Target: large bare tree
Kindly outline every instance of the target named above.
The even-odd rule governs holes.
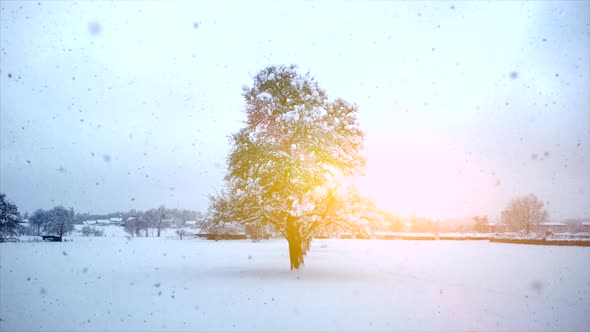
[[[533,193],[525,196],[515,198],[510,201],[506,209],[502,213],[503,223],[514,229],[523,230],[528,234],[539,224],[548,219],[548,214],[544,207],[544,203],[539,200]]]

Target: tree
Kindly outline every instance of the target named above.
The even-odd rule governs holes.
[[[176,232],[176,233],[179,237],[181,241],[186,234],[187,234],[186,230],[182,229],[178,229]]]
[[[69,233],[74,230],[74,211],[72,208],[68,209],[62,206],[57,206],[52,209],[48,211],[48,221],[44,228],[44,232],[48,234],[52,234],[61,237]]]
[[[157,210],[156,208],[156,212],[157,218],[156,216],[154,224],[157,231],[157,237],[160,237],[161,231],[161,229],[166,228],[167,228],[167,226],[165,218],[166,218],[168,214],[166,209],[164,205],[161,205]]]
[[[197,213],[198,212],[185,209],[181,210],[179,215],[178,215],[174,218],[176,223],[177,227],[182,227],[186,226],[186,221],[192,220],[196,220],[197,218]]]
[[[196,211],[193,216],[194,216],[196,222],[198,227],[202,224],[205,219],[205,215],[204,213],[200,211]]]
[[[33,234],[37,236],[40,236],[45,228],[49,221],[49,216],[48,211],[42,209],[38,209],[30,216],[29,220],[30,226],[33,230]]]
[[[130,235],[136,237],[140,237],[140,231],[145,230],[145,235],[147,238],[148,234],[149,222],[148,222],[144,212],[133,209],[126,214],[127,217],[124,222],[123,227],[124,231]]]
[[[225,188],[211,199],[211,219],[236,222],[246,225],[272,225],[288,241],[291,269],[297,269],[302,265],[313,235],[329,227],[352,229],[357,222],[362,222],[362,218],[350,218],[353,214],[358,213],[354,204],[348,204],[356,199],[356,190],[339,185],[339,180],[362,172],[366,160],[358,155],[364,144],[364,136],[357,119],[358,107],[342,99],[328,100],[326,93],[309,73],[303,75],[297,74],[297,66],[268,66],[253,77],[253,87],[243,87],[247,119],[244,127],[230,137],[231,149],[227,159],[228,171],[225,177]]]
[[[210,195],[209,198],[210,201],[208,214],[200,226],[200,233],[208,235],[215,239],[222,239],[231,236],[245,233],[245,227],[241,223],[230,221],[232,219],[231,214],[235,212],[229,209],[230,202],[229,198],[217,195]]]
[[[74,217],[74,223],[77,224],[83,224],[85,220],[86,221],[92,218],[89,217],[91,217],[89,213],[76,213]]]
[[[6,199],[6,195],[4,193],[0,193],[0,239],[7,237],[17,236],[22,230],[22,226],[19,224],[22,219],[16,205]]]
[[[127,219],[124,224],[123,228],[125,232],[134,237],[138,237],[140,236],[140,232],[143,228],[143,224],[140,218],[141,218],[141,214],[139,213],[134,213],[134,215],[127,218]]]
[[[385,224],[386,225],[386,229],[389,231],[396,232],[401,232],[404,230],[404,226],[402,221],[400,217],[393,214],[388,211],[381,209],[377,211],[383,216],[384,225]]]
[[[548,218],[548,214],[544,207],[544,203],[540,201],[534,194],[528,194],[530,195],[515,198],[510,201],[506,209],[502,213],[503,223],[515,229],[524,230],[528,234],[536,226]]]
[[[476,232],[483,233],[488,232],[489,230],[489,222],[487,216],[480,217],[478,216],[473,217],[475,224],[474,228]]]
[[[158,210],[159,209],[153,209],[153,208],[146,211],[145,212],[140,220],[142,225],[142,229],[146,230],[145,231],[145,236],[148,237],[148,232],[150,228],[155,228],[158,223],[160,218],[160,214]],[[153,237],[153,229],[151,233]]]
[[[244,229],[245,233],[249,236],[249,238],[256,242],[262,239],[269,239],[272,235],[272,229],[270,229],[269,225],[251,224],[247,224]]]

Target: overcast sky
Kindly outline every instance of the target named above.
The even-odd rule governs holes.
[[[367,139],[364,155],[368,158],[366,177],[354,180],[363,192],[384,208],[402,216],[417,215],[439,219],[487,214],[494,220],[511,197],[535,192],[547,205],[552,219],[590,216],[590,6],[588,1],[480,2],[254,2],[240,3],[134,1],[116,2],[1,1],[0,19],[0,88],[1,132],[0,189],[25,212],[62,204],[81,212],[105,213],[120,210],[145,209],[161,205],[206,211],[208,195],[221,187],[229,135],[240,128],[245,118],[241,86],[251,84],[251,76],[268,64],[298,64],[302,72],[311,71],[331,98],[340,97],[360,105],[360,120]]]

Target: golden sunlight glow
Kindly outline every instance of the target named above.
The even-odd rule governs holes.
[[[366,176],[355,178],[354,182],[363,194],[373,199],[379,207],[398,215],[407,216],[416,215],[436,220],[459,217],[466,217],[489,213],[492,217],[494,213],[489,204],[495,199],[495,195],[500,189],[495,179],[485,167],[466,151],[462,151],[440,137],[430,135],[405,133],[403,137],[391,137],[368,142],[365,152],[367,159],[367,167]]]

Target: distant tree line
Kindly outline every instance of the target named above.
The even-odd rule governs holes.
[[[48,235],[63,236],[74,230],[74,210],[71,208],[68,209],[62,206],[57,206],[49,210],[38,209],[31,215],[25,214],[29,220],[29,227],[23,225],[23,218],[18,211],[16,205],[6,199],[6,195],[0,192],[0,239],[20,235]]]
[[[75,213],[74,209],[61,206],[57,206],[51,209],[38,209],[30,214],[26,212],[21,216],[16,205],[9,201],[4,193],[0,193],[0,239],[15,237],[19,235],[30,235],[34,236],[47,235],[64,236],[75,230],[74,224],[82,224],[86,221],[107,220],[114,218],[120,218],[125,231],[132,236],[160,236],[162,230],[172,226],[178,228],[185,227],[187,221],[193,221],[200,224],[204,217],[201,212],[187,209],[167,208],[163,205],[157,208],[150,209],[145,212],[133,209],[127,212],[118,212],[103,214]],[[79,230],[83,236],[103,236],[105,232],[98,228],[86,225]],[[178,234],[181,238],[186,235],[186,231],[182,231]],[[28,224],[23,223],[28,220]]]
[[[196,225],[209,234],[247,234],[252,240],[257,240],[282,235],[272,224],[258,223],[241,224],[236,222],[219,222],[229,208],[222,206],[225,201],[219,200],[218,204],[212,206],[206,215],[198,211],[175,208],[171,209],[161,206],[143,211],[133,209],[126,212],[119,212],[104,214],[75,213],[73,208],[58,206],[48,210],[38,209],[31,214],[27,213],[21,216],[16,205],[6,199],[6,195],[0,192],[0,239],[22,235],[49,235],[64,236],[73,231],[75,224],[81,224],[85,221],[116,218],[121,218],[121,225],[129,235],[139,237],[160,236],[163,230],[170,227],[178,228],[177,234],[181,237],[187,235],[187,231],[182,229],[190,219],[196,221]],[[470,224],[448,224],[421,217],[413,216],[404,221],[398,216],[369,204],[364,204],[363,216],[370,216],[368,225],[371,229],[398,232],[426,232],[430,233],[449,232],[491,232],[493,228],[487,216],[475,216]],[[513,198],[501,213],[502,217],[496,224],[503,227],[503,230],[529,233],[536,230],[537,226],[549,218],[543,203],[534,194]],[[103,230],[85,225],[81,230],[82,236],[104,236]],[[326,237],[336,236],[343,229],[325,226],[316,234]],[[28,219],[28,226],[23,226],[23,219]],[[363,229],[351,229],[362,234]]]
[[[163,230],[172,226],[178,228],[185,227],[187,221],[194,221],[199,225],[202,221],[204,216],[201,212],[183,209],[169,209],[162,205],[160,207],[151,209],[144,211],[132,209],[129,212],[120,214],[123,219],[123,226],[125,231],[131,236],[137,237],[144,236],[155,236],[160,237]],[[186,231],[178,234],[181,238],[186,235]]]
[[[49,210],[38,209],[29,216],[29,229],[23,229],[24,233],[31,235],[53,235],[62,236],[67,234],[74,230],[74,224],[82,224],[87,221],[106,220],[113,218],[121,218],[120,224],[129,235],[134,236],[160,236],[163,229],[165,229],[173,225],[176,227],[184,227],[187,220],[193,220],[197,221],[202,219],[202,214],[198,211],[175,209],[168,209],[163,205],[157,208],[150,209],[145,212],[133,209],[127,212],[119,212],[104,214],[74,213],[72,208],[69,209],[59,206]],[[86,224],[81,230],[82,236],[103,236],[105,232],[100,229]]]
[[[373,231],[407,232],[418,233],[442,233],[453,232],[462,233],[466,232],[487,233],[494,230],[493,225],[490,221],[487,216],[476,216],[469,220],[459,223],[446,223],[424,217],[413,215],[408,218],[403,218],[383,209],[368,205],[365,208],[373,211],[366,211],[365,215],[373,216],[369,219],[368,228]],[[250,239],[257,240],[272,237],[280,236],[280,232],[270,225],[249,224],[243,225],[238,222],[224,221],[226,222],[219,222],[219,213],[225,209],[221,204],[216,204],[214,213],[209,211],[201,225],[201,231],[207,234],[217,236],[222,239],[224,235],[231,235],[246,234]],[[315,236],[327,238],[337,237],[342,234],[342,229],[337,227],[326,227]],[[520,231],[520,226],[515,221],[506,225],[502,224],[504,230]],[[355,229],[350,229],[357,237],[367,235],[367,230],[361,228]]]

